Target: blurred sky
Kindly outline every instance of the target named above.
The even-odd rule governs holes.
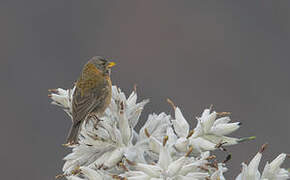
[[[62,159],[69,151],[60,145],[64,143],[71,123],[69,119],[61,109],[51,105],[47,95],[47,89],[57,87],[70,88],[78,76],[84,63],[92,56],[101,55],[115,60],[117,65],[112,74],[113,83],[119,85],[128,95],[136,82],[140,98],[150,98],[151,102],[145,107],[140,128],[150,112],[164,112],[173,113],[165,98],[170,97],[182,110],[193,127],[196,123],[195,117],[212,104],[216,111],[232,111],[232,119],[243,123],[241,129],[233,135],[239,137],[257,135],[257,140],[227,148],[234,156],[228,164],[230,171],[225,175],[230,178],[240,172],[240,163],[253,157],[263,143],[268,142],[269,146],[264,155],[263,166],[266,159],[271,160],[281,152],[290,153],[289,129],[290,123],[290,86],[289,82],[290,52],[290,1],[275,0],[253,1],[207,1],[203,0],[189,1],[156,1],[152,0],[140,1],[96,1],[52,0],[46,1],[28,0],[24,1],[4,0],[0,2],[0,43],[1,121],[1,179],[35,179],[50,180],[61,171],[63,163]],[[290,167],[289,158],[284,167]],[[223,159],[226,154],[220,154]]]

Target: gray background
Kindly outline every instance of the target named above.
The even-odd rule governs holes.
[[[228,164],[232,171],[227,173],[227,178],[240,172],[240,162],[249,160],[264,142],[270,143],[263,159],[270,160],[281,152],[289,153],[290,97],[289,71],[290,43],[290,1],[217,1],[112,1],[80,1],[60,0],[38,1],[34,0],[18,1],[2,1],[0,7],[0,52],[1,112],[1,148],[0,159],[1,179],[39,179],[50,180],[61,171],[63,163],[62,158],[69,152],[62,146],[71,122],[61,109],[51,105],[47,95],[47,88],[63,87],[68,89],[78,76],[82,66],[93,55],[103,55],[116,60],[118,66],[113,69],[112,82],[119,85],[128,95],[134,83],[138,83],[138,92],[142,98],[150,98],[151,102],[146,108],[142,117],[143,123],[149,112],[173,112],[165,99],[169,97],[182,108],[185,116],[194,126],[196,122],[194,118],[212,103],[217,111],[232,111],[232,119],[243,123],[242,128],[233,135],[237,137],[256,135],[257,140],[227,148],[233,154],[233,158]],[[284,167],[290,167],[289,158]],[[222,159],[226,155],[221,154]]]

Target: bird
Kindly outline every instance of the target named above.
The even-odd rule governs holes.
[[[99,56],[95,56],[90,59],[84,66],[82,70],[81,74],[79,78],[75,84],[76,87],[73,93],[72,102],[72,125],[68,134],[66,146],[78,144],[78,138],[83,122],[85,122],[88,117],[93,114],[95,116],[99,119],[99,117],[102,117],[106,109],[109,105],[111,101],[112,93],[112,84],[110,76],[111,72],[111,68],[117,64],[114,62],[109,62],[106,58]]]

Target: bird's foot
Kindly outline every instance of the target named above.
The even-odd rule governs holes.
[[[69,147],[74,145],[78,145],[80,143],[72,141],[70,142],[65,143],[67,144],[61,144],[65,147]]]

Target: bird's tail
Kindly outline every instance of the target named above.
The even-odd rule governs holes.
[[[67,144],[73,145],[74,144],[78,144],[78,137],[80,130],[81,124],[83,123],[74,123],[71,127],[69,134],[67,138]]]

